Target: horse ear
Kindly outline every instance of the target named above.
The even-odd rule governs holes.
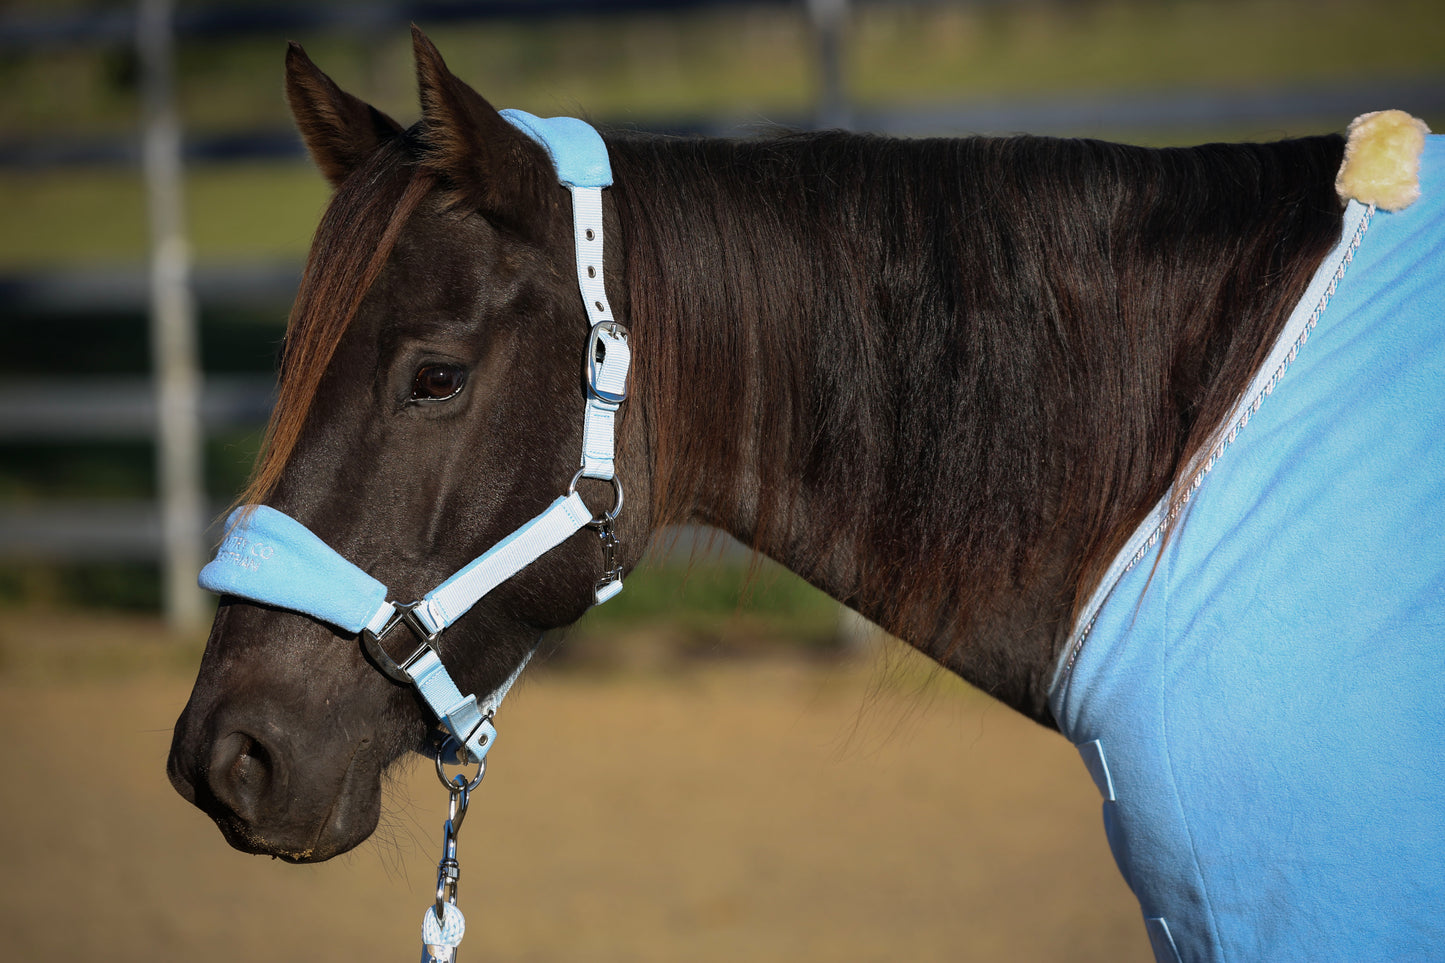
[[[385,141],[401,133],[401,126],[379,110],[343,91],[311,61],[300,45],[291,42],[286,59],[286,96],[296,123],[311,155],[325,177],[336,187]]]
[[[558,183],[545,150],[507,121],[487,101],[449,71],[436,46],[413,25],[413,39],[423,117],[421,137],[429,150],[427,165],[443,176],[453,190],[453,201],[480,212],[489,219],[524,232],[555,205],[551,193]]]

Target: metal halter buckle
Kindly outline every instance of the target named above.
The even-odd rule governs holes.
[[[415,613],[420,601],[406,603],[393,603],[396,613],[378,633],[363,628],[361,636],[363,650],[375,667],[391,679],[403,685],[410,685],[415,681],[408,669],[424,652],[433,646],[438,634],[430,632]],[[399,663],[391,657],[382,646],[382,641],[399,625],[406,625],[421,642],[412,653]]]
[[[628,332],[626,326],[614,321],[602,321],[592,326],[584,358],[584,375],[590,394],[608,404],[619,405],[628,398],[628,387],[625,379],[620,390],[607,390],[601,387],[602,371],[605,365],[608,341],[620,341],[625,345],[628,339]]]

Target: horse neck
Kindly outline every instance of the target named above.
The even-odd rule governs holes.
[[[1047,722],[1046,683],[1076,607],[1133,525],[1161,498],[1244,386],[1339,227],[1339,209],[1329,185],[1340,160],[1339,140],[1158,153],[1103,144],[1030,139],[907,142],[829,133],[759,142],[627,140],[614,144],[615,201],[624,240],[627,308],[638,334],[638,394],[653,460],[654,521],[700,521],[728,531],[1021,711]]]

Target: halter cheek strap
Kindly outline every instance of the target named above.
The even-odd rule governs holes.
[[[530,651],[509,678],[485,698],[462,694],[436,652],[435,639],[493,589],[584,527],[594,527],[601,537],[606,565],[593,599],[598,605],[621,591],[621,572],[613,560],[618,542],[611,526],[622,506],[622,488],[615,472],[615,415],[626,397],[631,355],[626,329],[614,318],[604,290],[602,191],[613,182],[605,144],[593,127],[573,118],[540,119],[521,111],[507,110],[501,116],[546,148],[560,181],[572,193],[578,286],[592,326],[582,364],[587,392],[581,465],[567,493],[414,603],[388,602],[388,588],[335,551],[300,522],[266,505],[239,507],[228,519],[226,536],[215,557],[200,573],[199,585],[208,590],[298,612],[361,635],[363,647],[378,669],[397,682],[413,685],[457,747],[460,761],[482,761],[495,738],[491,717],[532,656]],[[575,487],[583,476],[612,482],[615,502],[609,511],[594,519]],[[399,628],[413,633],[419,642],[412,654],[398,663],[380,643]]]
[[[607,481],[614,477],[615,415],[625,398],[630,356],[626,330],[614,318],[605,291],[602,191],[613,183],[605,145],[596,130],[579,119],[567,117],[542,119],[520,110],[506,108],[500,115],[547,150],[561,182],[572,194],[576,269],[579,289],[592,329],[584,359],[584,373],[588,390],[581,475]]]

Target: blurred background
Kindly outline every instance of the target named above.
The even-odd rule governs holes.
[[[11,959],[352,959],[410,954],[432,876],[445,797],[429,772],[400,776],[379,842],[324,867],[288,868],[235,853],[164,784],[163,757],[199,658],[211,603],[189,587],[214,533],[205,530],[244,482],[269,407],[276,353],[307,246],[328,194],[292,131],[281,91],[285,41],[297,40],[341,85],[407,123],[416,115],[408,23],[424,27],[457,73],[495,104],[646,130],[743,136],[778,126],[837,126],[908,136],[1027,132],[1165,144],[1282,137],[1342,129],[1358,112],[1398,106],[1445,130],[1445,8],[1436,0],[777,0],[512,0],[403,3],[8,0],[0,5],[0,682],[0,706],[13,737],[0,747],[0,850],[10,871],[0,889],[0,954]],[[496,815],[470,823],[462,841],[468,953],[517,960],[610,959],[1147,959],[1147,942],[1102,838],[1095,791],[1068,745],[917,660],[806,586],[728,544],[685,531],[566,639],[507,709],[508,752],[480,796]]]

